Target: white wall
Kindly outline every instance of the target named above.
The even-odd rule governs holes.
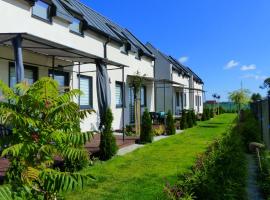
[[[96,56],[103,57],[104,51],[103,45],[106,40],[106,38],[90,30],[84,31],[84,37],[79,36],[70,32],[68,23],[57,18],[53,18],[53,22],[50,24],[34,18],[31,15],[31,9],[29,5],[23,1],[15,0],[0,0],[0,11],[2,20],[2,24],[0,27],[0,33],[27,33],[79,50]],[[108,59],[129,66],[125,71],[124,79],[126,83],[128,75],[134,75],[138,71],[143,75],[152,78],[154,77],[153,72],[154,62],[149,58],[144,56],[139,60],[135,58],[135,54],[130,52],[126,55],[120,52],[120,46],[113,42],[108,44],[107,49]],[[122,110],[115,107],[115,98],[114,94],[115,90],[115,81],[122,81],[122,71],[120,70],[109,71],[109,75],[111,79],[112,105],[112,109],[114,116],[113,128],[118,129],[122,128]],[[96,74],[94,73],[83,74],[93,77],[93,109],[96,110],[96,114],[93,114],[86,119],[81,125],[83,130],[90,130],[97,129],[99,120],[98,117],[98,110],[96,90]],[[37,62],[44,65],[51,65],[51,59],[45,56],[28,56],[28,52],[24,52],[25,61],[32,62]],[[147,105],[150,111],[154,111],[154,93],[153,84],[147,84]],[[0,59],[0,70],[4,72],[0,74],[1,79],[5,80],[8,72],[7,67],[7,62]],[[78,88],[78,78],[76,73],[72,73],[70,83],[73,88]],[[0,50],[0,56],[7,57],[14,59],[11,48],[9,53]],[[81,71],[96,70],[95,65],[89,65],[91,64],[82,66]],[[128,104],[125,111],[125,123],[129,124]],[[48,70],[40,69],[39,74],[43,76],[47,76]],[[128,103],[128,84],[126,84],[126,102]],[[77,67],[74,67],[73,71],[78,71]],[[113,68],[115,67],[109,66],[107,68]]]

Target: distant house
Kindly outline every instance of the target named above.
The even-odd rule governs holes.
[[[197,113],[203,113],[203,81],[189,68],[185,66],[171,56],[169,56],[158,50],[153,44],[147,43],[146,45],[152,52],[156,58],[154,70],[155,83],[156,103],[155,107],[156,111],[161,111],[166,112],[169,110],[171,110],[175,116],[181,115],[182,111],[185,109],[193,109]]]
[[[134,90],[131,83],[133,75],[138,71],[145,75],[145,79],[147,79],[141,89],[141,102],[142,110],[147,107],[150,111],[154,111],[155,100],[154,97],[154,57],[149,49],[129,31],[113,22],[76,0],[0,0],[0,11],[2,19],[2,24],[0,28],[0,78],[5,82],[11,86],[22,80],[26,80],[31,84],[41,77],[52,76],[61,86],[65,86],[73,89],[77,88],[83,91],[84,95],[76,100],[82,109],[95,109],[97,113],[90,116],[80,124],[83,130],[91,130],[96,129],[99,125],[99,110],[97,102],[96,81],[96,65],[100,62],[107,65],[111,94],[111,108],[114,115],[113,129],[121,129],[127,124],[134,122]],[[15,62],[16,58],[22,61]]]

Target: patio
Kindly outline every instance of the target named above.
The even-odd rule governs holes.
[[[100,134],[95,134],[91,142],[87,143],[85,146],[88,151],[94,156],[98,153],[99,149],[100,139]],[[115,135],[117,144],[119,148],[120,149],[126,147],[130,145],[135,144],[137,137],[130,137],[126,136],[124,141],[122,135]],[[7,159],[3,158],[1,158],[0,161],[0,185],[3,181],[3,179],[7,170],[9,166],[9,162]]]

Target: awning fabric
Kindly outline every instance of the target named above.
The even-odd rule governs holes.
[[[101,129],[104,124],[104,114],[105,114],[107,109],[110,107],[111,103],[111,93],[110,88],[109,77],[107,71],[106,65],[101,61],[97,61],[96,66],[96,79],[97,91],[98,103],[100,118],[100,127]]]
[[[22,39],[20,35],[18,35],[18,36],[12,39],[12,41],[14,52],[15,65],[16,81],[18,83],[22,82],[24,79],[24,68],[23,63],[22,46]]]

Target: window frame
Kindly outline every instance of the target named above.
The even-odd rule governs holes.
[[[35,83],[38,79],[39,78],[38,75],[38,67],[30,65],[25,65],[24,63],[24,69],[31,70],[33,73],[33,83]],[[11,68],[14,67],[15,69],[16,65],[15,67],[15,62],[9,62],[9,71],[8,84],[10,88],[11,86]],[[16,74],[16,68],[15,70],[15,76]]]
[[[72,22],[69,26],[69,30],[71,34],[72,33],[82,37],[84,37],[83,27],[83,23],[82,19],[79,18],[74,16],[73,19],[74,20],[75,19],[79,21],[80,22],[79,27],[79,32],[77,32],[71,29],[71,25],[73,24],[73,20]]]
[[[32,7],[31,11],[31,15],[32,17],[45,22],[51,24],[52,22],[52,3],[51,5],[48,1],[44,0],[39,0],[37,1],[36,1]],[[48,8],[47,13],[48,19],[46,19],[42,17],[35,14],[34,14],[33,10],[35,5],[38,1],[42,2],[48,5]]]
[[[69,87],[70,83],[70,76],[69,72],[66,72],[57,70],[49,69],[48,74],[48,76],[54,79],[55,80],[53,77],[53,75],[62,76],[64,76],[64,85],[65,87]],[[69,90],[64,90],[67,91]]]
[[[90,104],[86,105],[81,105],[80,101],[81,97],[79,95],[78,102],[78,103],[80,107],[80,109],[92,109],[93,107],[93,77],[91,76],[82,75],[78,75],[78,90],[79,88],[81,92],[81,87],[79,87],[81,79],[81,78],[88,79],[89,81],[89,101],[88,103]]]
[[[115,81],[115,91],[118,84],[119,85],[121,90],[120,91],[121,93],[120,94],[122,103],[121,104],[117,104],[116,102],[115,103],[116,108],[123,108],[121,107],[125,106],[125,96],[123,100],[123,97],[124,93],[125,83],[120,81]],[[115,101],[116,101],[116,93],[115,95]]]
[[[141,103],[140,104],[142,105],[140,105],[143,109],[143,107],[147,107],[147,88],[144,84],[142,87],[141,85],[140,92],[140,97]],[[141,89],[144,88],[144,98],[142,102],[142,100]],[[143,105],[142,103],[143,101]]]

